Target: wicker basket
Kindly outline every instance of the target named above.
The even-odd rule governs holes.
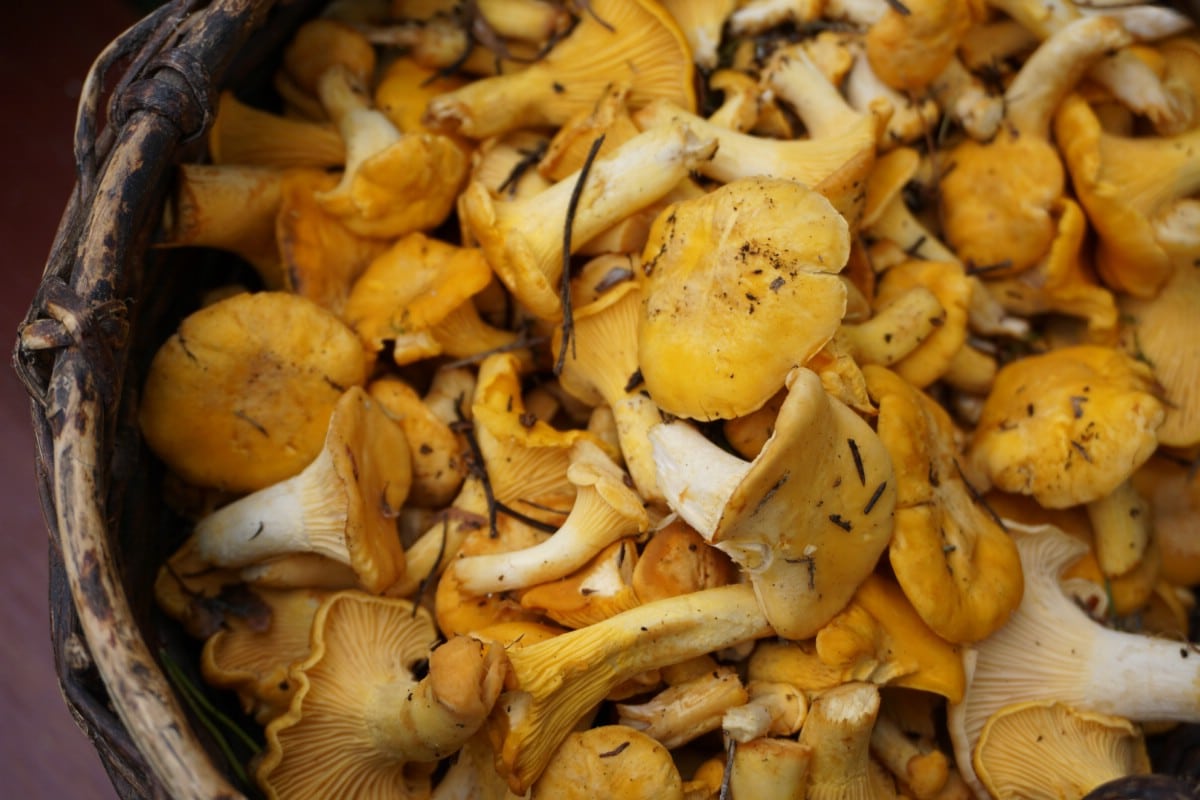
[[[59,681],[73,716],[95,745],[120,797],[231,798],[243,796],[216,746],[188,712],[162,669],[162,653],[187,669],[196,663],[195,646],[156,611],[151,590],[155,571],[178,542],[179,532],[161,498],[161,485],[134,423],[138,388],[152,352],[190,308],[204,284],[205,271],[193,269],[197,254],[156,252],[149,246],[176,163],[199,160],[218,88],[263,86],[286,39],[323,2],[316,0],[172,0],[128,30],[103,51],[87,76],[74,135],[78,182],[66,208],[39,287],[18,336],[13,362],[32,399],[40,497],[51,535],[50,560],[51,634]],[[1159,770],[1200,779],[1200,745],[1195,726],[1181,726],[1152,744]],[[114,72],[120,75],[108,93],[104,85]],[[106,126],[99,119],[108,96]]]
[[[147,353],[182,318],[181,298],[197,297],[196,270],[186,269],[190,255],[160,255],[148,248],[176,162],[200,159],[217,89],[226,85],[253,86],[300,22],[316,10],[313,0],[172,0],[112,41],[96,60],[85,83],[74,135],[78,182],[64,212],[40,286],[19,332],[14,364],[32,399],[40,498],[50,531],[51,634],[59,681],[74,718],[93,741],[120,797],[237,798],[211,743],[201,739],[159,665],[158,652],[186,647],[154,611],[151,590],[154,573],[170,548],[168,518],[132,419]],[[101,125],[102,105],[107,93],[107,125]],[[180,664],[195,664],[194,655],[180,655]],[[104,83],[119,75],[109,93]]]

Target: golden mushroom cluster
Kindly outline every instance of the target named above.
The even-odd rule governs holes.
[[[276,107],[222,94],[205,163],[182,165],[164,212],[158,246],[216,248],[239,281],[206,295],[157,351],[143,386],[139,423],[187,529],[156,579],[158,605],[203,645],[200,671],[211,685],[234,693],[266,743],[247,767],[267,798],[987,798],[1080,797],[1109,780],[1149,771],[1145,734],[1200,717],[1200,654],[1186,640],[1200,562],[1200,42],[1188,18],[1164,5],[1013,0],[338,0],[294,34],[275,76]]]

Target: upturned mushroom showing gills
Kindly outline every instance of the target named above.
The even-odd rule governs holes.
[[[402,429],[358,386],[345,391],[333,410],[323,448],[314,460],[298,475],[232,502],[200,520],[193,534],[197,553],[210,564],[233,568],[293,553],[315,553],[353,567],[365,589],[380,593],[404,575],[405,557],[395,526],[395,515],[405,502],[411,482],[411,463],[408,444]]]
[[[149,446],[174,472],[191,484],[237,492],[254,491],[290,477],[301,471],[320,451],[332,410],[345,390],[365,382],[366,363],[354,333],[334,315],[309,300],[282,292],[240,293],[199,310],[185,318],[154,356],[143,388],[138,421]]]
[[[849,257],[850,239],[846,221],[823,196],[790,179],[749,178],[735,181],[700,197],[667,206],[655,220],[643,252],[641,275],[643,302],[638,328],[638,361],[647,390],[659,407],[671,414],[699,420],[736,417],[756,410],[781,388],[790,369],[805,363],[834,336],[845,310],[846,289],[838,275]],[[704,347],[697,346],[698,331],[704,331]]]
[[[1138,722],[1152,720],[1197,721],[1200,717],[1200,665],[1188,646],[1177,641],[1115,630],[1095,622],[1063,590],[1058,580],[1063,570],[1087,551],[1086,544],[1050,525],[1014,529],[1013,535],[1024,566],[1024,598],[1009,622],[992,636],[965,651],[968,685],[962,702],[950,706],[948,718],[957,764],[970,783],[977,779],[970,772],[971,757],[987,720],[1003,707],[1022,701],[1047,700],[1062,702],[1081,712],[1098,712]]]
[[[439,636],[427,613],[405,600],[375,597],[357,591],[335,594],[320,607],[313,622],[312,653],[289,673],[297,687],[288,711],[267,726],[267,749],[257,770],[258,782],[270,799],[295,797],[428,798],[436,761],[458,750],[483,724],[503,686],[507,667],[501,647],[461,636],[435,648]],[[418,678],[420,665],[427,665],[427,675]]]
[[[690,110],[695,107],[691,53],[681,31],[667,12],[656,2],[645,0],[591,0],[577,25],[544,58],[519,71],[480,80],[432,99],[427,108],[424,122],[432,128],[480,139],[516,128],[564,124],[575,112],[588,110],[610,82],[629,83],[631,106],[639,107],[656,98],[665,98]]]
[[[686,422],[665,423],[650,430],[660,485],[671,508],[717,548],[724,551],[747,572],[767,618],[780,636],[797,640],[811,636],[849,602],[859,584],[870,574],[892,535],[897,480],[886,449],[871,427],[851,409],[826,393],[817,374],[801,367],[788,375],[788,392],[775,422],[774,431],[759,454],[749,463],[724,451]]]

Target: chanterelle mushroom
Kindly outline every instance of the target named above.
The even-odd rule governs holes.
[[[404,574],[405,556],[396,532],[394,517],[408,496],[412,467],[405,433],[360,387],[353,387],[345,392],[332,412],[323,449],[300,474],[246,496],[215,511],[198,522],[193,535],[197,553],[209,564],[225,567],[243,566],[281,555],[312,552],[351,566],[367,590],[381,593]]]
[[[1164,414],[1161,404],[1151,393],[1151,369],[1116,349],[1081,344],[1015,360],[1000,370],[982,411],[970,447],[970,458],[995,486],[1006,491],[1033,495],[1044,507],[1059,508],[1095,501],[1112,492],[1156,450],[1156,433]]]
[[[805,363],[833,336],[845,310],[846,290],[838,275],[849,257],[849,226],[824,197],[796,182],[782,179],[750,178],[735,181],[703,196],[668,206],[655,220],[643,253],[643,306],[638,328],[638,360],[647,389],[659,407],[672,414],[703,420],[741,416],[757,409],[782,387],[789,369]],[[697,333],[703,332],[704,346],[697,346]]]
[[[332,409],[347,388],[364,383],[367,368],[357,337],[342,321],[310,300],[281,292],[240,293],[196,311],[185,319],[154,356],[140,399],[139,422],[149,447],[188,483],[240,492],[257,490],[292,476],[305,467],[320,450]]]
[[[609,797],[613,800],[684,800],[682,780],[667,748],[646,734],[624,725],[608,725],[570,734],[555,753],[546,770],[532,788],[531,800],[604,800]]]
[[[788,376],[789,389],[766,445],[753,461],[747,462],[720,449],[686,422],[665,423],[650,430],[660,485],[672,509],[748,573],[768,619],[782,637],[801,639],[812,635],[848,602],[861,581],[871,572],[891,536],[896,484],[891,462],[878,436],[854,411],[826,393],[817,374],[801,367]]]
[[[894,528],[888,556],[902,589],[927,625],[937,634],[953,643],[982,640],[1004,623],[1021,600],[1021,565],[1014,546],[1005,531],[975,499],[959,465],[958,443],[962,438],[945,409],[896,374],[884,368],[870,365],[863,367],[871,397],[879,404],[878,433],[895,467],[896,507]]]
[[[294,797],[427,798],[436,761],[455,752],[480,728],[501,690],[507,667],[501,647],[459,636],[434,650],[438,635],[427,613],[404,600],[376,597],[357,592],[343,592],[328,599],[317,612],[313,624],[312,653],[289,673],[297,686],[289,711],[267,726],[267,749],[257,771],[257,780],[270,799]],[[428,673],[420,680],[415,673],[425,663]]]

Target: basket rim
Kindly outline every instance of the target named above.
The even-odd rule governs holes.
[[[56,669],[65,704],[96,749],[121,797],[241,798],[194,732],[183,707],[143,637],[120,577],[115,544],[120,516],[111,506],[109,488],[120,407],[127,401],[124,383],[129,361],[130,327],[136,304],[122,292],[138,282],[148,244],[174,166],[189,142],[203,136],[211,121],[215,93],[249,39],[264,28],[273,10],[299,17],[315,3],[284,0],[171,0],[122,33],[99,54],[88,72],[78,110],[74,141],[78,181],[67,203],[34,298],[17,334],[12,363],[31,398],[39,493],[50,538],[51,594],[60,610],[70,610],[52,626]],[[105,126],[98,125],[105,82],[117,67],[125,70],[112,90]],[[97,673],[105,691],[100,696],[77,683],[83,665]],[[86,658],[73,657],[57,636],[85,643]]]

